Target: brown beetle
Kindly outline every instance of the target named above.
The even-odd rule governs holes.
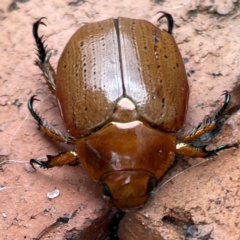
[[[43,120],[33,108],[34,96],[29,100],[28,105],[30,112],[37,122],[41,131],[57,141],[76,145],[76,152],[70,151],[61,153],[56,156],[47,156],[48,161],[42,161],[35,159],[30,160],[31,166],[35,163],[44,168],[50,168],[55,166],[72,165],[80,162],[84,168],[94,180],[102,185],[104,195],[109,196],[116,207],[123,210],[138,208],[144,204],[159,180],[168,169],[176,154],[193,157],[209,157],[224,149],[230,148],[239,144],[223,145],[209,152],[204,144],[216,136],[225,121],[240,108],[235,106],[226,111],[230,101],[230,94],[225,91],[225,101],[222,107],[215,116],[206,120],[190,133],[179,139],[173,134],[181,129],[185,118],[188,100],[189,90],[184,64],[178,48],[172,35],[173,21],[171,14],[164,13],[158,20],[164,17],[168,20],[168,31],[161,30],[147,21],[126,18],[110,19],[82,26],[71,38],[64,49],[55,72],[49,61],[53,52],[47,50],[42,39],[38,35],[38,28],[40,24],[45,25],[42,18],[33,24],[33,33],[38,50],[38,58],[35,63],[42,70],[51,91],[56,97],[69,136],[65,136],[53,128]]]

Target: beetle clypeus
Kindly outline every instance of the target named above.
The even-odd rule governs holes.
[[[39,24],[45,25],[42,18],[33,24],[33,33],[38,51],[38,57],[35,63],[42,71],[50,89],[56,96],[63,120],[70,136],[65,136],[45,122],[33,108],[33,102],[37,99],[33,95],[28,102],[28,108],[42,131],[55,140],[76,146],[76,152],[70,151],[61,153],[55,156],[47,156],[47,162],[31,158],[30,165],[37,164],[44,168],[81,163],[83,167],[95,181],[102,185],[104,195],[109,196],[116,207],[122,210],[132,209],[140,207],[145,203],[161,176],[166,172],[176,155],[180,155],[192,157],[210,157],[225,149],[238,146],[238,143],[223,145],[213,150],[207,150],[203,142],[208,142],[217,135],[225,121],[238,110],[238,105],[227,110],[230,100],[230,92],[224,91],[225,102],[215,116],[206,120],[190,133],[179,139],[174,134],[182,128],[185,118],[187,108],[189,89],[183,61],[178,48],[172,35],[173,19],[170,14],[164,12],[158,21],[164,17],[168,20],[168,32],[159,29],[147,21],[126,18],[110,19],[85,25],[75,32],[67,44],[59,60],[56,73],[49,61],[53,52],[46,49],[44,42],[38,34]]]

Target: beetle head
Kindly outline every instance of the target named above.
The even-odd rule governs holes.
[[[92,178],[96,181],[102,184],[104,194],[110,197],[114,205],[118,208],[124,210],[132,209],[141,207],[147,200],[156,183],[169,167],[175,155],[176,138],[169,134],[153,129],[139,121],[135,121],[128,123],[111,123],[99,131],[79,140],[76,145],[79,159],[81,159],[82,165]]]
[[[119,209],[124,210],[128,210],[138,208],[144,205],[148,198],[150,193],[154,189],[156,185],[156,181],[151,174],[145,171],[141,171],[123,170],[125,171],[111,172],[103,175],[101,179],[101,183],[104,195],[109,197],[114,205]]]

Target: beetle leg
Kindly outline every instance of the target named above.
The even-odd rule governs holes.
[[[210,141],[218,134],[226,120],[240,109],[240,104],[236,105],[232,107],[226,111],[227,108],[230,102],[231,97],[230,92],[226,91],[222,94],[225,94],[225,100],[223,105],[214,117],[208,119],[202,123],[196,128],[195,128],[193,132],[187,135],[180,140],[176,147],[176,154],[192,157],[211,157],[215,155],[220,151],[230,148],[239,146],[240,142],[232,144],[228,144],[220,146],[216,149],[210,151],[206,150],[206,145],[203,144]]]
[[[38,164],[40,167],[45,168],[51,168],[57,166],[69,165],[74,166],[79,164],[79,160],[77,156],[76,152],[70,151],[66,151],[68,152],[63,152],[55,156],[47,155],[47,161],[43,161],[35,159],[30,159],[30,163],[32,167],[36,170],[34,164]]]
[[[29,99],[28,104],[28,108],[31,114],[36,121],[38,125],[40,130],[56,141],[57,141],[69,144],[75,144],[76,142],[76,140],[74,138],[65,136],[60,132],[53,128],[42,118],[39,115],[33,108],[33,104],[34,100],[40,100],[36,99],[36,96],[33,96]]]
[[[43,36],[41,37],[39,37],[38,32],[39,24],[47,26],[46,25],[42,20],[46,18],[44,17],[41,18],[33,24],[33,34],[37,48],[37,58],[35,61],[35,63],[41,70],[42,71],[47,83],[49,88],[54,95],[56,91],[55,80],[56,75],[55,71],[51,65],[49,61],[50,57],[51,58],[53,51],[54,50],[47,50],[47,46],[45,45],[45,41],[42,40]]]
[[[194,158],[195,157],[201,157],[203,158],[208,157],[212,157],[216,155],[220,151],[234,147],[238,148],[239,144],[239,142],[232,144],[228,144],[222,145],[217,148],[213,150],[206,150],[206,145],[201,146],[197,147],[184,143],[179,143],[177,144],[175,153],[179,155],[186,156]]]
[[[174,21],[172,15],[163,11],[159,11],[158,13],[162,13],[164,14],[160,17],[159,17],[157,21],[159,22],[161,19],[165,17],[167,19],[168,23],[168,33],[171,34],[172,34],[173,24],[174,26]]]
[[[207,142],[211,141],[218,134],[226,120],[240,109],[240,105],[239,104],[232,107],[226,111],[226,109],[228,106],[230,102],[231,97],[230,92],[226,91],[222,94],[225,94],[225,101],[223,105],[214,117],[206,119],[203,123],[199,124],[190,134],[188,134],[182,138],[180,140],[181,143],[189,143],[192,145],[196,146],[200,146]]]

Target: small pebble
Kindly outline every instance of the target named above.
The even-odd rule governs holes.
[[[55,198],[59,196],[60,192],[58,189],[53,190],[55,191],[49,192],[48,191],[47,196],[50,200],[51,199]]]

